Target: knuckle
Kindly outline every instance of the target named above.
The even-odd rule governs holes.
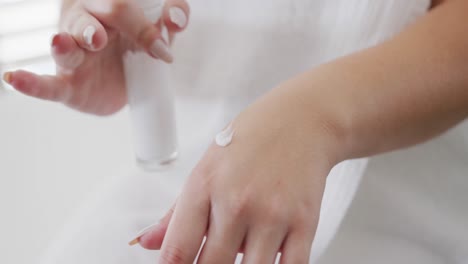
[[[70,14],[69,19],[65,19],[67,20],[61,24],[61,29],[66,32],[73,35],[78,34],[82,26],[86,21],[87,15],[85,12],[74,12]]]
[[[318,221],[314,221],[310,219],[311,218],[300,214],[295,215],[291,217],[291,222],[290,227],[295,230],[300,230],[302,233],[307,234],[311,234],[315,233],[315,228],[318,223]]]
[[[292,213],[291,213],[289,221],[290,221],[290,225],[296,229],[300,229],[302,230],[307,229],[311,226],[315,226],[313,224],[314,222],[311,216],[310,212],[298,211],[297,210]]]
[[[168,264],[179,264],[184,263],[186,262],[186,258],[185,254],[182,249],[176,246],[167,246],[165,250],[161,253],[161,263]]]
[[[203,159],[202,161],[198,163],[196,167],[192,169],[191,175],[198,178],[203,177],[208,174],[209,174],[211,170],[209,165],[203,162]]]
[[[287,263],[289,264],[305,264],[309,263],[309,257],[306,255],[298,255],[296,256]]]
[[[157,32],[157,29],[150,23],[145,23],[147,19],[143,17],[139,18],[138,23],[123,23],[123,21],[127,21],[129,13],[134,13],[136,7],[128,0],[111,0],[111,12],[108,13],[106,19],[115,23],[120,24],[119,29],[124,31],[132,37],[136,42],[138,44],[146,48],[151,44],[153,39]]]
[[[126,19],[125,14],[129,8],[131,8],[130,4],[128,0],[108,0],[109,9],[107,13],[102,14],[103,18],[107,21],[119,21],[123,19]]]
[[[54,89],[56,90],[52,91],[51,100],[59,102],[64,102],[66,100],[67,92],[67,91],[59,89]]]
[[[250,205],[250,201],[249,196],[245,195],[231,195],[231,197],[227,199],[225,208],[232,219],[241,219],[245,217],[248,213]]]
[[[319,213],[320,209],[320,205],[315,202],[303,202],[302,204],[298,202],[299,206],[295,209],[295,218],[299,225],[300,224],[309,224],[313,222],[318,222],[319,217]]]
[[[75,90],[72,94],[71,93],[63,103],[72,108],[79,110],[87,109],[88,107],[89,102],[88,97],[89,99],[89,93],[85,92],[82,90]]]
[[[264,208],[262,217],[266,222],[266,223],[274,225],[278,225],[287,223],[289,216],[287,210],[284,206],[280,206],[280,205],[276,203],[270,202]]]
[[[311,224],[310,214],[303,211],[300,211],[296,213],[294,217],[294,223],[298,225]]]
[[[229,259],[232,254],[232,251],[227,247],[221,244],[212,244],[209,250],[202,250],[202,251],[199,258],[197,263],[211,263],[215,264],[220,263],[225,263],[226,259]]]
[[[296,231],[299,232],[304,235],[313,237],[315,234],[317,226],[319,221],[319,217],[318,214],[315,216],[309,212],[310,213],[303,213],[305,212],[298,213],[296,212],[291,218],[291,222],[290,227]]]
[[[117,16],[123,13],[129,8],[129,4],[128,0],[111,0],[111,11],[110,13]]]
[[[140,28],[136,34],[136,39],[137,43],[141,44],[142,46],[147,47],[152,44],[152,40],[156,30],[153,26],[149,25],[145,25],[141,29]]]
[[[216,166],[213,166],[210,161],[209,163],[203,160],[192,170],[189,180],[192,184],[194,186],[200,186],[198,187],[204,190],[210,190],[213,186],[217,177],[217,175],[221,175],[217,170]]]

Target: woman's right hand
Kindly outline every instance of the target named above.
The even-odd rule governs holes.
[[[98,115],[107,115],[117,112],[127,103],[122,57],[127,50],[143,50],[156,59],[161,59],[170,64],[173,59],[169,49],[169,45],[175,34],[184,30],[188,22],[189,12],[189,6],[185,0],[167,0],[164,9],[162,18],[154,24],[146,18],[143,11],[134,0],[64,0],[60,22],[60,33],[53,37],[51,45],[52,54],[57,66],[57,74],[52,76],[42,76],[22,70],[6,73],[3,78],[16,89],[24,94],[42,99],[60,102],[80,111]],[[163,24],[168,30],[169,40],[163,37],[161,30]]]

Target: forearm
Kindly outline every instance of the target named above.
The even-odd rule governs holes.
[[[293,87],[288,94],[298,99],[302,108],[302,120],[307,120],[310,113],[320,109],[329,119],[331,130],[340,146],[341,152],[339,159],[345,159],[371,155],[406,147],[425,141],[445,131],[467,117],[468,113],[468,26],[468,1],[454,0],[443,4],[399,35],[383,44],[324,65],[290,81],[288,87]]]

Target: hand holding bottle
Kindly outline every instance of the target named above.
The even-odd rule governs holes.
[[[64,0],[60,22],[60,32],[52,38],[51,48],[53,56],[57,66],[57,74],[52,76],[42,76],[21,70],[13,72],[7,72],[4,76],[5,81],[24,94],[42,99],[60,102],[80,111],[98,115],[109,115],[119,110],[127,103],[122,56],[127,50],[143,50],[156,59],[171,63],[173,59],[168,43],[162,38],[161,32],[162,24],[168,29],[170,41],[175,34],[184,30],[188,23],[189,11],[188,4],[183,0],[168,0],[165,5],[162,17],[155,25],[146,18],[142,9],[132,0]]]

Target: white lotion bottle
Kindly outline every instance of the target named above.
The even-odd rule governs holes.
[[[178,153],[175,116],[175,101],[174,94],[169,85],[169,65],[161,60],[153,58],[141,49],[140,51],[128,51],[124,56],[124,68],[131,119],[133,128],[135,152],[137,161],[140,167],[147,171],[154,171],[163,170],[167,168],[177,159]],[[163,12],[164,0],[135,0],[144,11],[148,19],[155,23],[159,20]],[[167,31],[164,27],[162,34],[166,41],[168,40]]]

